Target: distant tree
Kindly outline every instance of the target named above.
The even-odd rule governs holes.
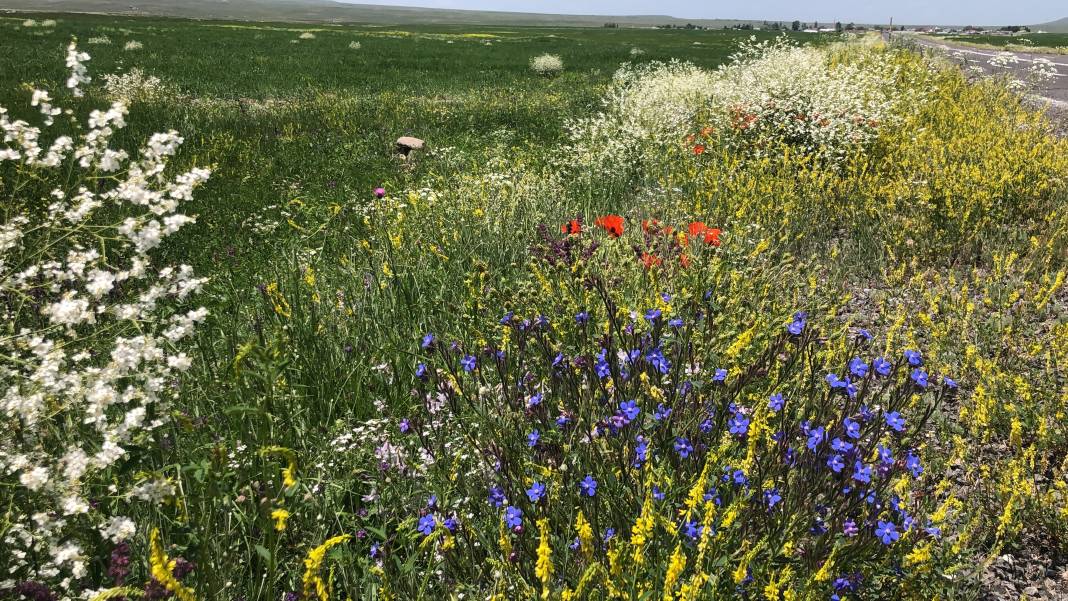
[[[843,26],[841,22],[836,22],[835,25],[835,29],[837,33],[842,33],[843,30]]]
[[[613,22],[608,22],[603,25],[604,28],[618,28],[618,24]]]
[[[858,29],[857,28],[855,24],[851,22],[846,25],[846,30],[850,31]]]
[[[794,20],[791,25],[792,32],[793,31],[798,31],[801,29],[801,25],[800,21],[796,20]]]

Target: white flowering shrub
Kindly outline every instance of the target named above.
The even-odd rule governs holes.
[[[135,40],[131,40],[126,42],[124,46],[124,50],[128,51],[139,50],[143,48],[143,44],[140,42]]]
[[[711,89],[710,124],[716,132],[749,151],[766,147],[766,141],[784,142],[825,158],[840,157],[851,149],[874,140],[881,129],[899,120],[901,109],[922,99],[901,91],[905,86],[898,85],[899,67],[883,52],[871,52],[856,44],[842,44],[823,49],[793,46],[785,37],[771,41],[746,43],[718,72]]]
[[[315,39],[315,34],[311,32],[302,32],[298,37],[303,40]]]
[[[209,176],[209,170],[196,168],[170,177],[166,166],[183,141],[176,131],[153,134],[136,153],[110,147],[115,134],[126,126],[127,110],[121,102],[104,111],[94,110],[83,127],[44,90],[35,90],[29,103],[40,112],[40,126],[14,119],[0,106],[0,190],[5,208],[0,226],[0,308],[4,324],[0,339],[0,505],[4,506],[3,539],[5,561],[0,576],[0,594],[22,581],[43,582],[70,599],[85,583],[80,581],[87,573],[87,550],[105,539],[119,543],[137,530],[133,521],[109,510],[136,497],[157,500],[169,484],[116,477],[132,447],[150,442],[149,433],[168,419],[168,403],[179,374],[190,367],[191,360],[178,346],[206,316],[206,310],[183,306],[203,283],[188,266],[154,265],[151,250],[194,219],[177,210]],[[78,97],[90,79],[84,63],[90,58],[71,44],[67,56],[69,94]],[[57,118],[69,121],[75,135],[52,134]]]
[[[553,76],[562,72],[564,68],[563,61],[559,56],[551,54],[543,54],[531,59],[530,64],[532,70],[537,74],[543,76]]]
[[[108,36],[104,35],[102,36],[91,37],[86,41],[90,45],[111,45],[111,40]]]
[[[360,42],[358,41],[353,41],[348,45],[349,49],[356,50],[360,50],[362,46]]]
[[[171,91],[168,86],[164,84],[160,78],[144,73],[140,68],[135,68],[124,74],[107,74],[103,76],[104,88],[110,100],[121,103],[128,106],[136,102],[158,100],[169,95]]]

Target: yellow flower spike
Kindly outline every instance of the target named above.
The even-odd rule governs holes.
[[[542,584],[542,599],[549,599],[549,584],[554,568],[551,557],[551,548],[549,544],[549,524],[547,518],[543,518],[537,521],[539,532],[539,545],[537,549],[537,560],[535,570],[535,574],[540,580]]]
[[[269,446],[260,450],[260,455],[263,456],[277,455],[283,457],[287,462],[287,466],[282,469],[283,482],[283,486],[287,488],[294,486],[297,482],[295,475],[296,471],[296,456],[295,452],[288,448],[279,446]]]
[[[647,493],[640,514],[632,528],[632,534],[630,542],[632,549],[632,559],[635,564],[640,566],[644,564],[645,558],[644,546],[648,541],[652,534],[655,526],[654,511],[651,494]]]
[[[173,574],[176,562],[167,556],[160,539],[159,528],[153,528],[150,534],[150,553],[149,562],[151,575],[180,601],[196,601],[194,591],[177,580]]]
[[[275,530],[281,532],[286,529],[286,523],[291,513],[283,508],[278,508],[271,512],[271,517],[275,522]]]
[[[351,534],[332,537],[319,546],[312,549],[304,560],[305,570],[302,579],[302,596],[304,600],[316,598],[320,601],[329,601],[329,587],[319,574],[327,552],[333,547],[351,539]]]
[[[663,597],[664,601],[672,601],[674,598],[674,590],[676,585],[686,566],[686,557],[682,550],[681,544],[677,544],[669,562],[668,568],[665,577],[664,585],[663,589],[664,593]]]

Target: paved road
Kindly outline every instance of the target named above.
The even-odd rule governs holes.
[[[1057,72],[1051,79],[1035,90],[1035,95],[1050,102],[1060,108],[1068,108],[1068,55],[1021,52],[1011,52],[1017,59],[1017,63],[1008,67],[1017,79],[1027,80],[1029,71],[1037,59],[1046,59],[1052,63]],[[949,57],[966,67],[978,66],[988,73],[1005,73],[1006,69],[992,66],[989,61],[999,54],[999,51],[970,47],[917,35],[901,34],[895,32],[894,36],[906,36],[921,46],[943,52]]]

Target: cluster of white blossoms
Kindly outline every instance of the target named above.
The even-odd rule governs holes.
[[[192,363],[180,346],[206,317],[206,309],[187,307],[188,298],[204,284],[188,266],[157,266],[149,254],[163,239],[195,220],[176,211],[209,176],[208,169],[195,169],[170,177],[164,172],[183,140],[175,131],[156,133],[136,153],[110,147],[111,140],[126,124],[127,109],[121,102],[89,115],[86,127],[79,124],[72,110],[61,110],[47,91],[35,89],[29,102],[41,113],[41,126],[13,119],[0,106],[0,164],[6,208],[0,228],[0,414],[0,502],[6,509],[3,543],[10,558],[0,569],[0,593],[23,579],[47,583],[62,598],[72,598],[82,586],[88,560],[83,550],[105,539],[117,543],[136,533],[136,525],[123,515],[108,515],[108,507],[137,500],[160,501],[169,491],[166,481],[140,481],[135,489],[123,490],[116,472],[130,456],[128,447],[150,441],[147,434],[165,422],[179,377]],[[85,64],[89,57],[72,43],[67,52],[69,94],[79,97],[90,79]],[[48,141],[49,128],[60,115],[68,117],[75,136],[60,135]]]
[[[103,83],[109,99],[129,106],[137,102],[158,100],[172,94],[171,89],[158,77],[147,74],[139,68],[134,68],[123,74],[107,74],[103,76]]]
[[[564,68],[563,60],[558,55],[548,54],[542,54],[531,59],[530,64],[531,68],[536,74],[544,76],[553,76],[562,72]]]
[[[715,130],[751,140],[755,138],[784,141],[825,158],[838,158],[850,150],[873,140],[881,128],[896,121],[904,109],[918,105],[923,99],[915,94],[906,95],[903,91],[916,86],[900,86],[901,69],[883,53],[870,51],[862,41],[845,42],[821,48],[795,46],[784,36],[774,40],[757,43],[754,39],[742,46],[729,63],[718,69],[711,93],[711,125]],[[751,148],[761,145],[745,144]]]

